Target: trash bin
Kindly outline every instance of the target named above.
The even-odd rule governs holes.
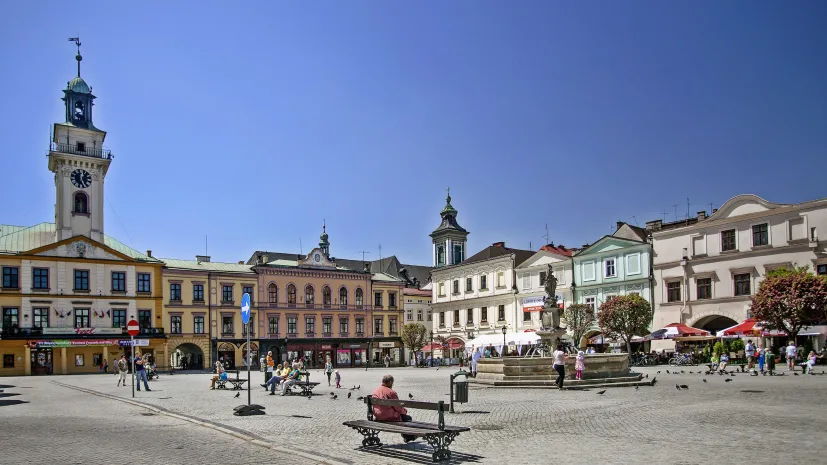
[[[461,371],[454,374],[454,378],[461,376],[463,377],[462,380],[454,379],[454,397],[453,401],[460,403],[468,403],[468,381],[467,372]]]

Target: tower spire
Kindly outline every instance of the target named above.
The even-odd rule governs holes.
[[[82,57],[80,53],[80,49],[79,49],[82,44],[81,43],[79,37],[73,37],[75,38],[70,38],[67,40],[71,41],[75,42],[75,43],[77,47],[77,54],[75,58],[76,58],[77,62],[77,77],[81,77],[80,70],[80,66],[82,59]]]

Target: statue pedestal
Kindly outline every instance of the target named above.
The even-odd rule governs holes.
[[[541,338],[542,343],[546,345],[552,352],[556,349],[557,339],[562,340],[566,333],[566,329],[544,329],[538,330],[536,334]],[[546,354],[550,356],[552,354]]]
[[[552,368],[553,360],[549,357],[506,357],[504,358],[481,358],[477,364],[477,376],[468,382],[498,387],[538,387],[553,386],[557,376],[556,371]],[[566,374],[566,387],[576,388],[577,386],[616,385],[625,386],[650,384],[650,380],[642,380],[642,375],[630,372],[627,353],[619,354],[593,354],[585,356],[585,368],[582,381],[573,380],[576,374],[574,369],[575,355],[569,354],[565,362]]]

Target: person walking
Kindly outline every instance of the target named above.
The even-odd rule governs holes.
[[[748,366],[747,364],[747,369],[752,369],[755,364],[755,347],[751,340],[748,340],[745,349],[745,354],[747,358]]]
[[[797,353],[797,348],[794,341],[790,341],[786,349],[786,353],[788,370],[794,371],[796,355]]]
[[[390,354],[386,354],[384,358],[384,363],[386,368],[388,368],[390,364],[391,359],[389,355]]]
[[[559,390],[562,390],[565,376],[565,360],[567,356],[563,350],[563,346],[562,343],[559,343],[556,350],[553,353],[553,368],[558,372],[558,376],[555,382]]]
[[[341,376],[338,369],[334,371],[335,377],[334,375],[335,382],[335,386],[337,389],[341,387]]]
[[[152,392],[148,385],[148,380],[146,375],[145,364],[145,359],[141,356],[140,351],[136,351],[136,355],[134,360],[135,366],[136,389],[141,392],[140,385],[142,379],[146,392]]]
[[[759,371],[763,374],[764,372],[764,368],[766,361],[765,351],[763,349],[759,348],[757,352],[758,355],[757,360],[758,358],[758,367]]]
[[[325,371],[327,378],[328,382],[328,386],[331,386],[331,378],[333,371],[332,361],[331,361],[330,357],[327,357],[325,365]]]
[[[120,359],[115,366],[116,367],[116,371],[119,375],[118,382],[116,386],[121,386],[125,387],[127,382],[126,379],[128,371],[128,362],[125,355],[122,355]]]
[[[413,420],[411,416],[407,414],[407,410],[403,407],[391,406],[384,406],[372,405],[372,408],[375,421],[382,422],[410,422]],[[381,385],[372,392],[371,396],[376,399],[391,400],[398,400],[399,398],[396,392],[392,389],[394,382],[393,376],[388,374],[383,376]],[[402,436],[405,443],[415,440],[416,436],[403,435]]]
[[[585,355],[583,351],[578,351],[575,364],[576,376],[576,380],[582,380],[582,373],[585,368]]]

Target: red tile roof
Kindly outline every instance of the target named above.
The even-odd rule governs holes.
[[[553,244],[549,244],[541,247],[541,251],[542,250],[564,256],[571,257],[575,251],[568,249],[563,245],[555,246]]]
[[[404,295],[426,296],[431,297],[432,295],[432,291],[428,290],[423,290],[412,288],[404,288],[403,291],[403,295]]]

